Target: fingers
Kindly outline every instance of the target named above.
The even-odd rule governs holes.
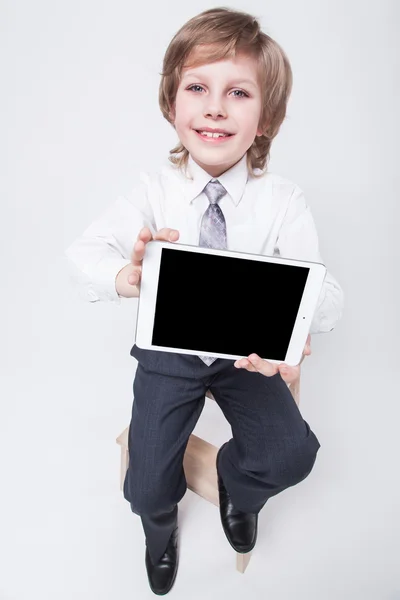
[[[153,239],[151,231],[148,227],[143,227],[140,231],[138,235],[137,240],[133,248],[131,257],[131,261],[134,266],[140,266],[143,259],[146,244],[152,239]]]
[[[135,271],[131,273],[128,277],[128,283],[132,285],[138,285],[140,284],[141,276],[141,269],[140,267],[136,269],[135,270]]]
[[[257,371],[266,376],[271,376],[275,375],[278,371],[278,365],[269,362],[261,358],[255,354],[251,354],[248,358],[252,365],[255,367]]]
[[[137,240],[142,240],[145,244],[153,238],[151,231],[148,227],[145,227],[141,229],[138,235]]]
[[[136,242],[133,248],[131,257],[131,261],[134,266],[140,266],[144,256],[146,244],[153,239],[157,240],[170,241],[177,241],[179,238],[179,231],[169,228],[164,228],[155,233],[154,238],[149,227],[144,227],[140,231]]]
[[[155,234],[154,239],[166,241],[177,241],[179,237],[179,231],[169,228],[164,228],[160,230]]]
[[[283,380],[287,383],[293,383],[300,375],[300,365],[306,355],[311,355],[311,336],[309,333],[308,335],[302,357],[299,365],[293,366],[288,365],[285,363],[281,363],[278,365],[274,363],[270,363],[255,354],[251,354],[246,358],[242,358],[235,361],[234,366],[237,368],[244,368],[252,372],[258,372],[266,376],[272,376],[279,372]]]
[[[237,368],[245,368],[252,372],[258,372],[266,376],[270,376],[275,375],[278,371],[278,366],[260,358],[257,354],[252,354],[245,358],[239,359],[233,364]]]
[[[242,359],[238,360],[234,363],[234,365],[235,367],[240,368],[244,368],[250,371],[255,372],[258,370],[245,358]]]
[[[280,366],[279,364],[279,371],[283,380],[287,383],[287,384],[292,383],[297,380],[300,375],[300,367],[298,366],[293,367],[285,364],[281,364]]]

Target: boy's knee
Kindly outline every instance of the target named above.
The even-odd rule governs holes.
[[[313,468],[320,445],[319,441],[307,425],[307,429],[308,435],[300,441],[293,441],[277,454],[273,453],[269,454],[258,454],[256,458],[248,456],[239,462],[239,468],[250,473],[256,478],[268,480],[272,479],[277,483],[287,486],[295,485],[307,477]]]
[[[313,432],[309,430],[308,436],[297,445],[287,448],[278,464],[278,471],[280,480],[287,485],[295,485],[307,477],[311,472],[316,460],[317,455],[320,445],[318,440]]]
[[[315,463],[319,445],[318,447],[314,444],[310,447],[303,447],[295,448],[287,455],[282,467],[281,476],[285,484],[290,485],[294,485],[305,479],[310,473]]]

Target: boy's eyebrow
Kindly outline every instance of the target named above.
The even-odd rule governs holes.
[[[242,83],[249,84],[257,88],[257,84],[253,80],[236,78],[238,79],[232,80],[229,82],[232,84],[237,84],[235,85]],[[184,75],[183,79],[187,79],[191,77],[193,77],[199,79],[207,79],[207,77],[198,73],[192,72],[194,73],[188,73]]]

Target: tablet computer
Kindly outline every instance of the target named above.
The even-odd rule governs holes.
[[[325,265],[319,263],[225,250],[217,250],[176,243],[153,240],[147,244],[142,266],[141,286],[136,327],[136,344],[139,348],[187,354],[209,356],[236,360],[254,353],[271,362],[296,365],[300,362],[326,273]]]

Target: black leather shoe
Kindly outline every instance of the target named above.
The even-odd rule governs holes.
[[[159,561],[155,564],[152,563],[149,552],[146,546],[145,561],[149,583],[152,591],[158,595],[164,595],[168,593],[173,586],[177,573],[179,557],[178,544],[178,525],[172,533],[165,552]]]
[[[226,443],[219,449],[217,456],[217,469],[219,496],[219,505],[221,521],[226,537],[233,548],[240,553],[246,553],[251,551],[254,547],[256,542],[257,536],[258,514],[252,513],[247,513],[240,511],[235,508],[227,491],[224,485],[218,470],[218,460],[221,451]]]

